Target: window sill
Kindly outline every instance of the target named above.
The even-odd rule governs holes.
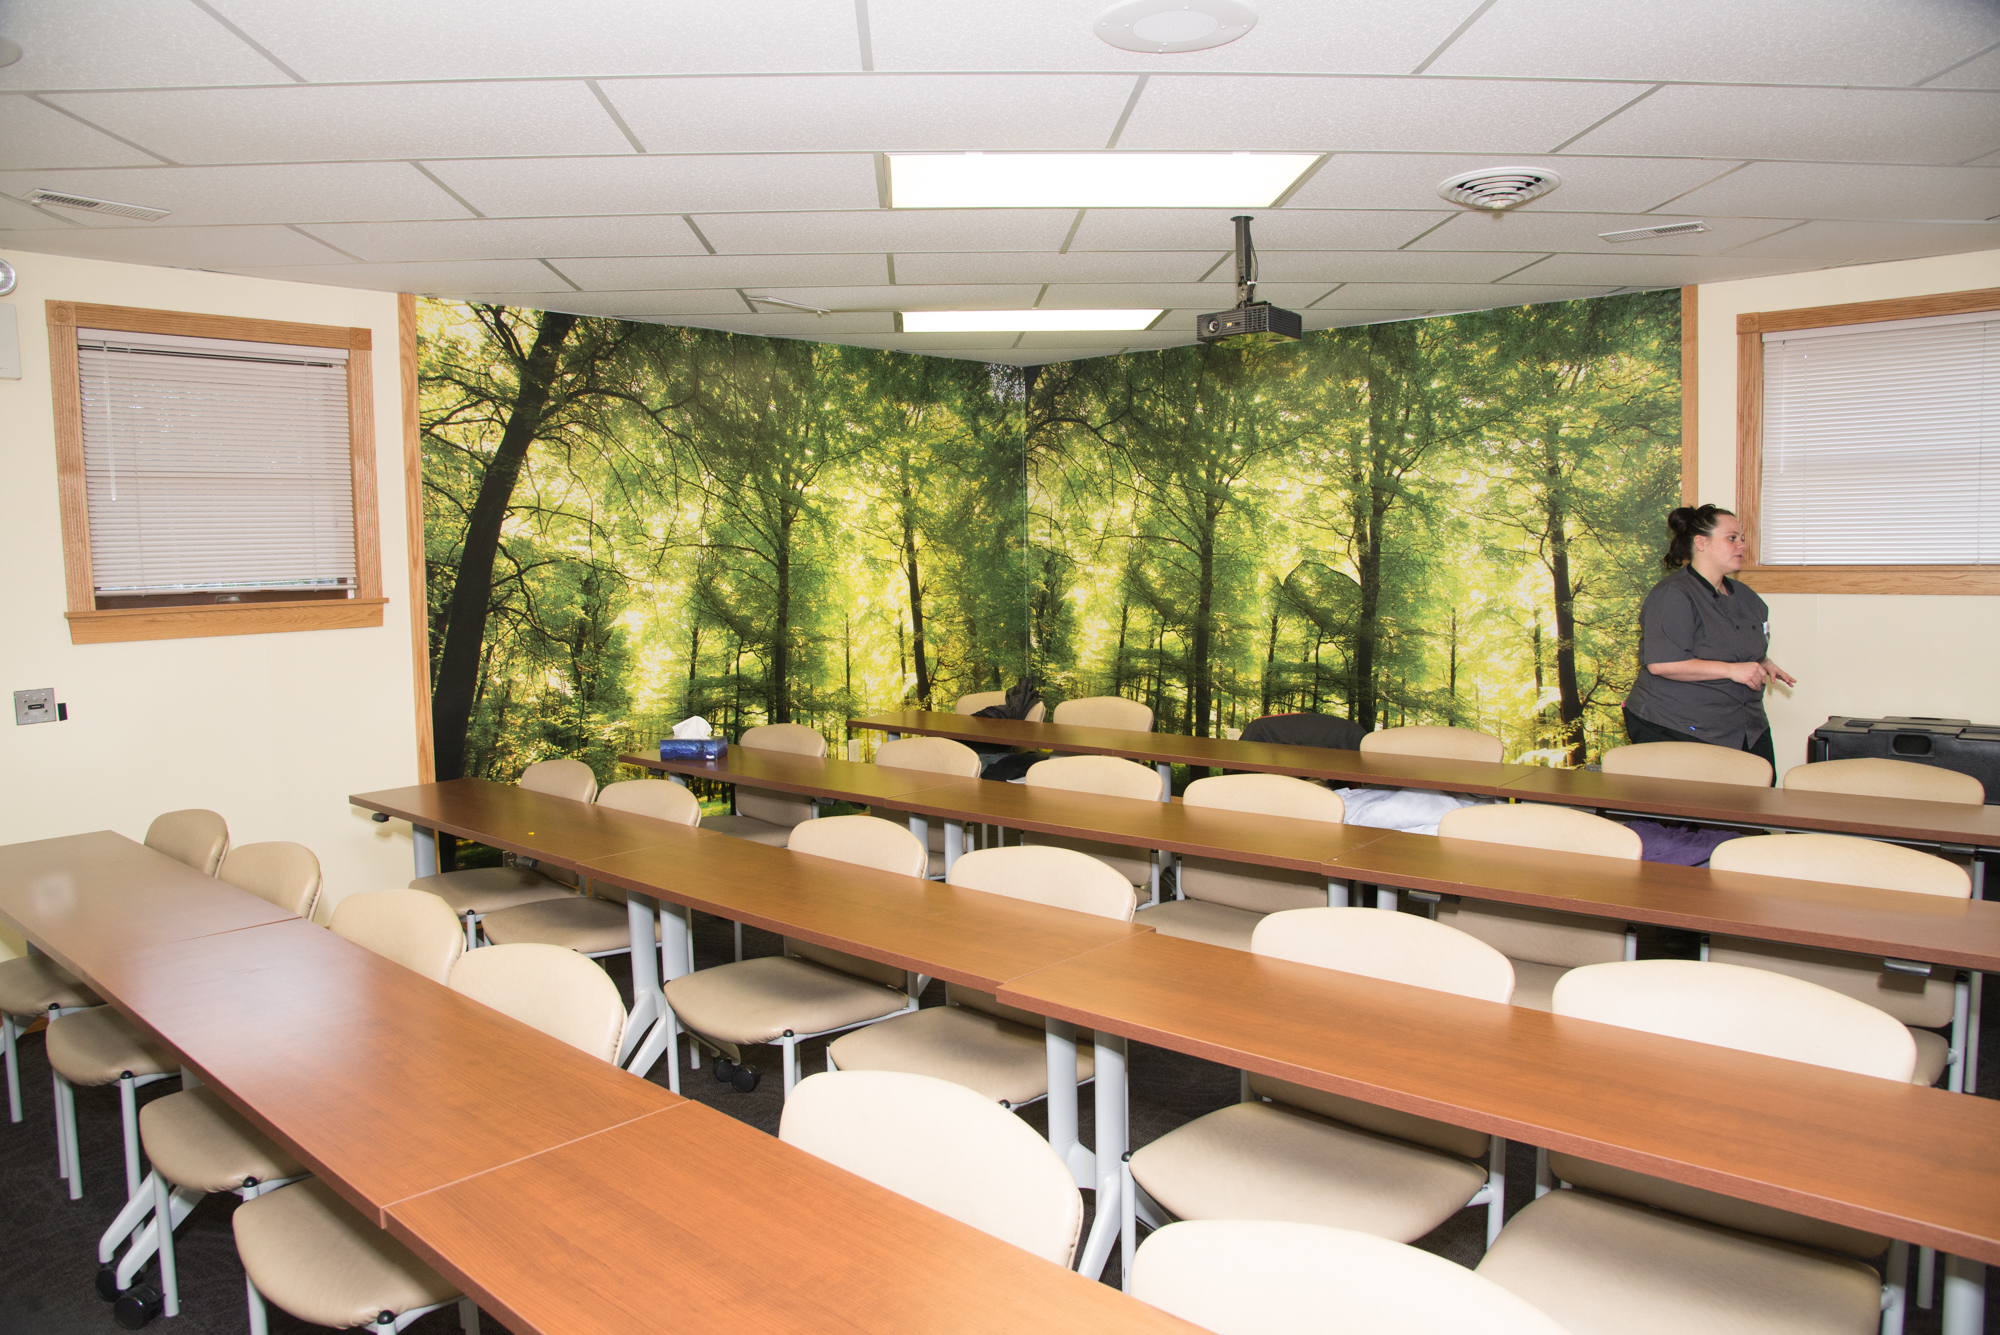
[[[2000,595],[2000,565],[1846,566],[1745,566],[1738,577],[1761,594],[1930,595]]]
[[[66,613],[73,644],[83,644],[336,629],[380,627],[385,597],[241,604],[153,609],[128,609]]]

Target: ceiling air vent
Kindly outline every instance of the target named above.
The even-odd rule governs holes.
[[[1551,169],[1528,167],[1498,167],[1462,173],[1439,183],[1438,194],[1446,200],[1467,207],[1496,212],[1506,210],[1549,193],[1561,184],[1561,177]]]
[[[153,221],[168,216],[170,210],[117,202],[36,188],[26,198],[28,203],[37,205],[52,206],[149,221]]]
[[[1710,230],[1703,221],[1689,221],[1650,227],[1597,234],[1606,242],[1615,243],[1665,238],[1706,232]]]

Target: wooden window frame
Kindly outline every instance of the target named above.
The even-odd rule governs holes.
[[[67,603],[66,615],[73,644],[83,644],[381,626],[384,604],[380,567],[370,330],[50,300],[46,303]],[[354,598],[99,610],[94,595],[86,493],[77,328],[348,349],[347,382],[357,588]]]
[[[1765,333],[2000,310],[2000,287],[1980,290],[1777,311],[1742,313],[1737,318],[1737,514],[1747,540],[1741,578],[1760,592],[1830,594],[2000,595],[2000,565],[1760,565],[1759,560],[1759,515],[1762,473]]]

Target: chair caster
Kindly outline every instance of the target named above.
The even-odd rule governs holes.
[[[757,1089],[760,1079],[760,1072],[753,1068],[745,1066],[736,1069],[731,1082],[733,1089],[740,1093],[751,1093]]]
[[[95,1276],[95,1288],[99,1297],[105,1302],[116,1302],[122,1295],[116,1284],[116,1267],[112,1265],[100,1265]]]
[[[730,1083],[736,1075],[739,1069],[736,1063],[718,1055],[711,1063],[712,1074],[718,1083]]]
[[[118,1298],[114,1308],[114,1316],[120,1326],[129,1330],[140,1330],[161,1313],[163,1306],[163,1299],[158,1290],[149,1285],[137,1284]]]

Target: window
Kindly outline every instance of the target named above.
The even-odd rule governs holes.
[[[370,331],[52,302],[48,312],[70,627],[76,643],[381,625],[382,608],[373,469]]]
[[[1738,506],[1748,540],[1744,573],[1749,583],[1764,592],[2000,594],[2000,289],[1741,316],[1738,320]]]

